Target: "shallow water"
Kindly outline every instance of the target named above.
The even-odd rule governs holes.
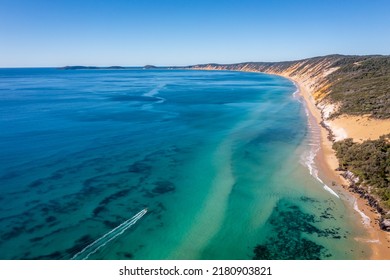
[[[109,235],[109,242],[97,242],[99,249],[88,247],[90,259],[347,259],[367,258],[370,252],[364,244],[353,239],[364,234],[357,216],[343,199],[326,190],[315,174],[316,170],[311,158],[318,146],[315,129],[308,126],[304,106],[294,94],[295,86],[284,78],[263,74],[217,71],[150,70],[69,70],[43,69],[0,69],[0,116],[0,259],[71,259],[95,241],[119,226],[119,230]],[[131,218],[147,207],[148,212],[130,225]]]

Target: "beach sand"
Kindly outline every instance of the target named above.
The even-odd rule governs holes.
[[[333,67],[326,73],[320,75],[316,72],[311,73],[307,73],[302,76],[294,73],[296,66],[282,71],[267,70],[265,73],[272,74],[284,77],[295,83],[309,110],[309,122],[320,127],[321,135],[321,147],[315,158],[315,162],[319,172],[319,176],[324,183],[336,190],[342,192],[350,205],[361,217],[361,221],[367,230],[368,238],[355,237],[359,241],[369,243],[372,253],[370,259],[377,260],[390,260],[390,232],[386,232],[380,229],[379,223],[380,215],[376,210],[369,206],[368,201],[348,189],[350,183],[341,176],[341,172],[334,170],[339,167],[338,160],[332,147],[333,143],[328,137],[330,132],[320,124],[324,121],[325,125],[332,131],[336,141],[347,138],[352,138],[357,142],[361,142],[368,139],[374,140],[385,134],[390,133],[390,120],[377,120],[364,116],[351,116],[343,115],[333,120],[324,120],[321,111],[317,106],[312,93],[321,78],[338,69]],[[203,70],[227,70],[223,67],[204,67]],[[262,72],[255,69],[243,67],[240,71],[251,72]],[[332,111],[335,107],[330,104],[326,110]]]
[[[347,186],[350,184],[341,175],[341,173],[335,170],[338,166],[338,160],[332,147],[332,143],[328,138],[329,133],[324,127],[320,125],[322,118],[320,110],[315,105],[314,100],[310,92],[303,84],[296,80],[293,80],[299,88],[300,93],[305,100],[310,113],[310,122],[315,123],[321,127],[321,148],[316,156],[315,160],[320,172],[320,177],[329,185],[335,184],[337,186]],[[362,216],[362,224],[364,221],[364,214],[370,219],[370,223],[365,225],[369,234],[369,239],[358,238],[359,241],[369,243],[372,250],[371,259],[390,259],[390,233],[381,230],[379,226],[379,221],[380,215],[373,208],[369,206],[368,202],[357,194],[344,189],[344,192],[354,201],[356,201],[356,205]],[[368,120],[368,117],[344,117],[334,122],[340,127],[345,130],[349,137],[360,137],[360,139],[376,139],[381,135],[385,134],[382,129],[384,124],[389,123],[389,121],[380,121]],[[364,123],[368,126],[374,124],[373,128],[362,131],[360,123]],[[283,76],[291,80],[290,76]]]
[[[381,120],[373,119],[368,116],[352,116],[342,115],[333,120],[326,121],[327,123],[335,134],[338,134],[337,131],[343,135],[335,135],[338,139],[348,138],[346,137],[353,138],[355,142],[361,142],[369,139],[373,140],[377,139],[382,135],[390,133],[390,120]]]

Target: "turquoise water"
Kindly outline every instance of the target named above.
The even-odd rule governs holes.
[[[356,216],[344,200],[325,190],[309,171],[313,132],[308,125],[304,106],[294,94],[295,86],[289,81],[280,77],[262,74],[219,71],[153,70],[69,70],[43,69],[0,69],[0,259],[212,259],[346,259],[367,258],[370,250],[354,239],[364,233]]]

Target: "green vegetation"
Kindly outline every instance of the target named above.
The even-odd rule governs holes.
[[[292,75],[310,75],[306,77],[311,77],[316,74],[320,75],[335,67],[339,68],[326,77],[324,82],[330,85],[327,91],[328,94],[326,98],[331,102],[336,102],[341,105],[338,112],[331,117],[335,117],[343,113],[353,115],[363,115],[367,114],[378,119],[385,119],[390,118],[390,56],[373,55],[364,56],[329,55],[327,56],[317,57],[295,61],[275,62],[252,62],[233,64],[209,64],[197,65],[194,67],[210,67],[215,69],[236,70],[241,70],[244,66],[256,71],[274,73],[281,73],[291,67],[293,68]],[[316,69],[314,73],[307,73],[311,69]]]
[[[331,67],[341,67],[327,77],[331,85],[329,89],[331,93],[327,96],[332,102],[341,102],[341,107],[335,116],[344,113],[352,115],[358,115],[367,114],[380,119],[390,118],[390,56],[341,56]]]
[[[355,143],[350,138],[334,143],[333,147],[339,160],[341,170],[349,170],[359,177],[363,181],[361,186],[369,185],[371,188],[371,193],[376,194],[381,200],[380,204],[385,208],[390,209],[390,134],[384,135],[378,140],[367,140],[362,143]]]
[[[325,101],[340,104],[338,111],[332,114],[331,118],[344,114],[361,116],[366,115],[378,119],[390,119],[390,56],[375,55],[363,56],[335,55],[317,57],[295,61],[275,62],[252,62],[220,65],[216,64],[207,64],[194,66],[200,68],[205,68],[231,70],[247,70],[271,73],[287,74],[292,77],[316,78],[317,88],[312,89],[324,95]],[[383,136],[377,140],[369,140],[362,143],[354,143],[351,138],[338,142],[333,145],[339,159],[341,169],[350,171],[359,177],[362,190],[375,196],[374,200],[378,200],[382,208],[390,210],[390,134]],[[258,246],[255,250],[256,257],[263,258],[269,257],[270,252],[263,246]],[[390,212],[383,217],[390,219]],[[327,77],[324,73],[330,73]]]

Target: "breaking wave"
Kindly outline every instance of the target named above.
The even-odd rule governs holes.
[[[301,163],[307,167],[311,176],[313,177],[323,185],[324,190],[337,197],[340,198],[338,194],[328,186],[322,181],[318,174],[318,169],[315,163],[315,158],[320,150],[321,144],[320,128],[318,126],[311,123],[309,118],[310,114],[308,109],[305,105],[305,112],[308,118],[308,124],[310,136],[309,143],[308,142],[309,149],[304,152],[301,157]]]

